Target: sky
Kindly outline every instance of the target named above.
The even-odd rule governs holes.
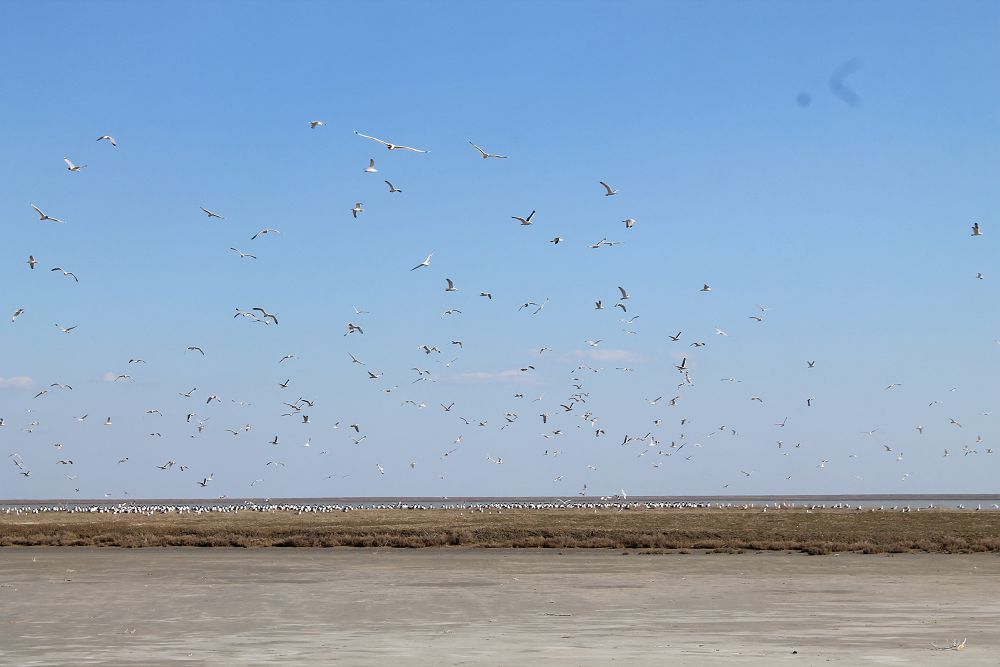
[[[0,454],[0,498],[463,496],[683,495],[997,492],[1000,449],[997,181],[1000,159],[1000,5],[990,2],[557,2],[441,3],[206,2],[38,2],[7,5],[0,43],[4,147],[0,170]],[[277,325],[236,316],[255,307],[277,315]],[[355,131],[426,151],[389,150]],[[508,158],[483,159],[469,141]],[[41,221],[31,205],[64,222]],[[511,219],[535,211],[531,226]]]

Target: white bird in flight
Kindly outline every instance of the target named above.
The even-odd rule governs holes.
[[[435,252],[432,251],[421,263],[409,270],[413,271],[423,267],[428,267],[430,263],[431,258]]]
[[[117,147],[116,139],[110,135],[103,135],[99,137],[98,136],[97,141],[107,140],[113,147]]]
[[[213,217],[221,219],[224,219],[224,217],[212,211],[207,209],[204,207],[200,207],[203,212],[206,213],[209,218],[213,218]]]
[[[366,173],[377,173],[378,169],[375,166],[375,162],[374,158],[370,158],[369,166],[363,170]]]
[[[72,172],[78,172],[82,169],[88,165],[76,165],[68,158],[64,156],[64,161],[67,165],[67,169]]]
[[[610,196],[618,194],[618,191],[605,182],[601,181],[598,183],[604,187],[606,191],[605,196]]]
[[[75,282],[80,282],[78,278],[74,273],[65,270],[59,267],[51,269],[52,272],[61,272],[65,276],[72,277]]]
[[[246,258],[257,259],[257,257],[251,254],[245,253],[234,247],[232,247],[229,249],[239,254],[241,259]]]
[[[321,120],[314,120],[309,122],[310,128],[314,129],[318,127],[325,126],[325,122]]]
[[[34,204],[31,204],[31,206],[39,215],[41,221],[50,221],[59,223],[63,223],[64,221],[60,219],[52,217],[46,214]]]
[[[280,234],[280,230],[275,229],[266,228],[259,231],[252,236],[250,240],[255,240],[259,236],[269,234],[269,233]]]
[[[507,159],[509,156],[488,153],[470,140],[469,142],[481,155],[483,159],[493,158],[502,159]]]
[[[419,153],[427,153],[428,151],[402,145],[394,144],[383,140],[373,136],[363,134],[355,130],[356,135],[378,142],[386,146],[388,150],[394,150],[398,149],[403,150],[407,150]]]
[[[389,187],[389,193],[400,193],[404,192],[402,190],[395,187],[390,181],[386,180],[384,181]]]
[[[357,202],[352,209],[352,214],[355,219],[357,218],[359,214],[363,212],[363,205],[361,202]]]
[[[531,221],[534,214],[536,213],[534,209],[527,217],[511,216],[513,220],[514,219],[519,221],[522,226],[531,225],[532,223]]]

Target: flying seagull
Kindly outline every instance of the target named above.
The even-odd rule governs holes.
[[[35,205],[31,203],[31,207],[39,214],[41,221],[50,221],[59,223],[63,223],[65,221],[49,216],[43,212]]]
[[[482,148],[475,144],[470,140],[469,143],[480,153],[482,158],[485,159],[491,158],[506,159],[509,157],[504,155],[491,154],[483,150]]]
[[[78,277],[73,273],[65,270],[59,267],[51,269],[52,272],[61,272],[65,276],[71,277],[76,281],[74,282],[79,282]]]
[[[446,278],[447,286],[444,290],[448,292],[454,292],[459,290],[454,284],[453,280],[449,278]]]
[[[188,352],[189,351],[196,351],[203,355],[204,357],[205,353],[202,348],[201,348],[197,346],[191,346],[187,347]]]
[[[33,255],[29,255],[27,262],[29,266],[29,268],[33,270],[37,264],[38,263],[36,259],[35,259]]]
[[[359,132],[355,131],[356,135],[373,140],[386,146],[388,150],[397,150],[395,149],[407,150],[419,153],[427,153],[428,151],[402,145],[399,145],[388,142],[373,136],[363,134]]]
[[[316,127],[325,126],[325,122],[321,120],[313,120],[315,121],[310,121],[309,124],[311,129],[315,129]]]
[[[610,196],[618,194],[618,191],[605,182],[601,181],[598,183],[604,187],[606,191],[605,196]]]
[[[395,187],[390,181],[386,180],[384,181],[389,187],[389,193],[400,193],[404,192],[402,190]]]
[[[76,165],[68,158],[64,156],[64,161],[67,165],[67,169],[72,172],[78,172],[82,169],[88,165]]]
[[[98,137],[96,141],[108,140],[113,147],[117,147],[116,141],[114,137],[109,135],[103,135]]]
[[[975,222],[972,226],[972,236],[978,236],[982,235],[982,234],[979,223]]]
[[[245,253],[234,247],[232,247],[229,249],[239,254],[241,258],[246,258],[257,259],[257,257],[251,254]]]
[[[358,217],[358,214],[363,212],[363,206],[361,202],[357,202],[354,206],[352,210],[352,214],[355,219]]]
[[[413,271],[423,267],[428,267],[430,263],[431,258],[435,252],[432,251],[421,263],[411,269]]]
[[[364,169],[364,173],[377,173],[378,169],[375,166],[375,162],[374,158],[370,158],[370,162],[368,167]]]
[[[224,219],[224,217],[218,214],[203,207],[200,207],[202,211],[206,213],[209,218],[216,217],[214,218]]]
[[[280,231],[275,229],[266,228],[259,231],[252,236],[250,240],[256,240],[257,236],[265,235],[271,233],[280,234]]]
[[[76,325],[69,327],[61,327],[58,323],[54,325],[61,330],[61,332],[65,333],[69,333],[73,331],[73,330],[78,327]]]
[[[527,217],[511,216],[513,220],[514,219],[520,221],[521,225],[531,225],[532,223],[531,221],[534,214],[536,213],[534,209]]]
[[[255,307],[251,310],[256,311],[261,313],[264,320],[267,320],[269,317],[277,326],[278,322],[276,315],[268,313],[261,307]]]

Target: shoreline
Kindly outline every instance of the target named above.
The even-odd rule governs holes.
[[[0,547],[50,546],[97,547],[391,547],[408,549],[434,547],[496,549],[500,548],[637,549],[677,552],[694,550],[716,552],[778,551],[823,554],[841,552],[874,553],[1000,553],[1000,512],[940,509],[915,511],[764,509],[688,508],[682,509],[596,509],[426,510],[413,512],[375,509],[321,512],[236,510],[227,512],[141,512],[116,514],[108,512],[32,512],[0,514]]]

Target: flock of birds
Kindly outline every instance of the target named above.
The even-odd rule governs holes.
[[[460,397],[433,406],[425,400],[405,398],[399,408],[440,410],[454,420],[458,436],[435,455],[441,463],[465,453],[464,431],[480,429],[511,429],[528,420],[542,431],[538,455],[555,461],[570,445],[559,445],[570,434],[585,434],[659,468],[673,457],[689,461],[714,438],[738,438],[739,430],[731,424],[704,427],[678,411],[686,395],[696,386],[693,360],[708,343],[706,339],[679,331],[667,333],[664,339],[676,361],[670,393],[643,399],[654,411],[638,432],[608,434],[588,383],[601,372],[631,373],[628,365],[606,369],[582,361],[569,370],[565,392],[555,400],[513,391],[511,402],[495,415],[469,417],[463,414]],[[256,438],[273,449],[273,455],[260,462],[260,477],[239,481],[227,478],[227,490],[246,489],[241,495],[255,495],[271,473],[289,465],[280,453],[288,438],[281,434],[259,434],[250,419],[223,429],[211,421],[213,407],[227,400],[194,387],[176,394],[190,405],[170,416],[191,428],[191,438],[212,432],[238,438]],[[312,448],[313,434],[322,442],[330,429],[346,431],[353,446],[366,446],[369,435],[359,419],[345,419],[319,425],[313,415],[321,397],[298,396],[273,407],[293,422],[327,432],[315,432],[293,446]],[[73,471],[79,460],[69,445],[53,442],[54,457],[28,441],[20,441],[19,449],[7,453],[11,472],[27,480],[42,466],[59,466],[75,494],[81,490]],[[418,344],[411,378],[405,379],[411,390],[437,382],[439,371],[423,360],[432,359],[443,369],[451,368],[459,359],[467,341],[453,339],[443,344]],[[635,312],[632,292],[619,284],[613,302],[603,297],[593,301],[595,310],[620,311],[624,334],[637,334],[630,327],[641,316]],[[386,373],[349,351],[343,362],[344,369],[357,369],[361,383],[387,383]],[[257,305],[226,315],[264,326],[279,326],[282,318],[269,306]],[[980,437],[943,449],[941,456],[991,456],[995,450]],[[63,266],[41,266],[42,249],[25,249],[25,271],[44,270],[79,283],[81,277]],[[376,478],[418,467],[417,457],[406,461],[373,461],[368,473]],[[787,416],[774,422],[776,456],[797,455],[804,445],[780,437],[789,421]],[[365,336],[365,310],[356,307],[343,329],[343,337]],[[355,131],[358,138],[384,146],[388,150],[420,155],[430,152]],[[551,300],[547,298],[520,301],[517,317],[540,317]],[[40,424],[29,416],[24,424],[11,424],[8,417],[0,416],[0,443],[6,427],[32,434]],[[592,463],[576,473],[578,496],[593,497],[585,476],[598,470]],[[205,489],[215,481],[214,470],[199,470],[184,484]],[[154,466],[163,473],[188,471],[193,467],[172,456]],[[70,384],[55,382],[40,389],[31,400],[38,401],[55,392],[74,391]],[[510,160],[469,140],[472,154],[484,160]],[[594,197],[616,197],[620,191],[606,181],[594,182]],[[40,223],[62,225],[68,222],[31,203]],[[903,453],[891,443],[875,441],[876,451],[904,462]],[[107,461],[118,466],[134,466],[135,453],[123,452]],[[769,308],[760,305],[746,318],[756,325],[764,325]],[[502,466],[506,461],[502,455],[478,451],[484,465]],[[436,253],[432,250],[408,271],[430,271]],[[603,238],[587,246],[596,251],[622,245],[622,241]],[[441,291],[451,294],[462,289],[454,277],[442,277]],[[251,242],[280,235],[280,230],[264,227],[250,237]],[[534,225],[535,209],[526,214],[509,216],[522,227]],[[10,317],[13,325],[30,313],[30,303],[16,308]],[[224,214],[202,205],[199,211],[210,220],[226,221]],[[241,260],[258,261],[257,255],[235,246],[228,247]],[[66,159],[66,169],[77,177],[89,166]],[[142,496],[142,489],[105,492],[105,497]],[[58,332],[71,337],[80,325],[52,323]],[[130,371],[106,379],[117,384],[136,382]],[[366,213],[363,201],[347,210],[356,221]],[[295,353],[274,360],[279,368],[294,366]],[[204,357],[207,351],[200,345],[188,345],[185,353]],[[516,372],[528,376],[536,370],[535,361],[521,365]],[[627,496],[624,488],[601,501],[624,502]],[[277,385],[283,392],[295,383],[291,371]],[[817,367],[817,359],[802,359],[801,366],[806,374]],[[750,478],[755,470],[738,468],[729,472],[738,478]],[[115,136],[103,135],[96,139],[119,151]],[[626,235],[638,224],[633,217],[620,220]],[[363,174],[379,173],[376,158],[370,158]],[[586,339],[586,351],[599,349],[603,339]],[[164,410],[149,408],[146,418],[165,419]],[[145,367],[145,359],[128,358],[128,369]],[[404,193],[386,178],[387,193],[394,196]],[[476,290],[471,293],[492,303],[493,292]],[[6,486],[8,494],[30,493],[27,487]],[[710,293],[713,286],[705,281],[691,292]],[[964,427],[954,416],[942,422],[957,430]],[[816,457],[815,468],[825,468],[832,462],[826,457]],[[764,397],[750,393],[745,400],[764,406]],[[399,384],[385,385],[379,391],[389,395],[399,390]],[[461,308],[448,308],[441,317],[461,316]],[[538,360],[554,351],[544,345],[536,350]],[[107,429],[115,426],[112,416],[98,417]],[[326,126],[324,120],[309,121],[312,131]],[[984,231],[975,222],[971,236],[980,238]],[[728,337],[728,331],[715,326],[713,336]],[[81,424],[91,418],[89,413],[72,417]],[[719,483],[719,494],[728,493],[729,481]],[[803,397],[804,406],[812,408],[816,397]],[[567,240],[557,235],[548,242],[558,246]],[[250,408],[250,402],[227,399],[232,404]],[[336,480],[348,475],[330,474],[316,476]],[[147,434],[151,438],[163,438],[159,428]],[[899,382],[884,387],[886,392],[899,390]],[[863,434],[877,440],[878,427]],[[739,384],[740,380],[730,376],[720,381]],[[922,436],[924,424],[915,424],[914,431]],[[567,474],[558,474],[552,482],[562,483]],[[910,475],[900,470],[901,481]],[[179,486],[181,497],[189,493]],[[674,412],[668,418],[662,409]],[[565,487],[554,487],[562,495]]]

